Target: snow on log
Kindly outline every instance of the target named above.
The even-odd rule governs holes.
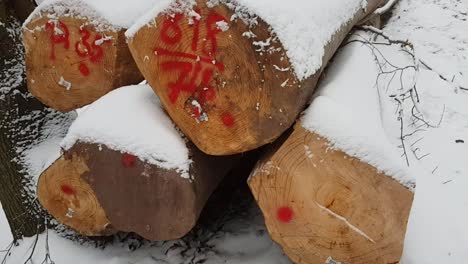
[[[372,50],[359,42],[354,42],[338,53],[316,92],[313,101],[291,133],[277,142],[257,165],[249,181],[249,185],[265,217],[269,232],[274,240],[281,245],[288,256],[297,263],[373,263],[377,264],[398,263],[402,253],[406,227],[413,199],[412,191],[417,173],[416,164],[408,168],[400,144],[400,122],[395,115],[394,91],[401,92],[399,87],[380,82],[376,85],[380,70]],[[394,63],[401,63],[393,58],[388,58]],[[365,38],[361,31],[359,40]],[[402,77],[401,83],[409,81]],[[390,84],[400,84],[400,80]]]
[[[264,215],[267,227],[272,239],[282,246],[285,253],[296,263],[345,263],[356,264],[373,263],[377,264],[398,263],[402,254],[405,232],[413,197],[412,192],[396,181],[363,162],[344,153],[330,148],[329,142],[315,133],[309,132],[298,123],[292,133],[278,149],[274,150],[264,159],[259,162],[249,181],[249,185]]]
[[[200,0],[196,1],[182,0],[166,0],[159,3],[126,32],[130,49],[141,72],[155,90],[172,119],[191,140],[204,152],[214,155],[223,155],[244,152],[272,142],[291,126],[310,98],[321,72],[351,28],[380,5],[385,0],[335,0],[331,1],[311,0],[295,0],[291,1],[275,0]]]
[[[62,143],[65,154],[40,175],[38,187],[38,194],[41,204],[59,221],[85,235],[102,235],[116,230],[136,233],[150,240],[166,240],[179,238],[189,232],[196,222],[205,203],[220,181],[237,161],[238,156],[216,157],[204,154],[181,136],[161,108],[157,97],[148,85],[123,87],[108,94],[95,102],[81,112]]]
[[[124,85],[137,83],[143,79],[128,49],[124,35],[125,30],[132,25],[133,21],[149,9],[156,0],[118,1],[102,0],[98,1],[90,0],[46,0],[39,5],[26,21],[23,27],[23,40],[26,52],[26,62],[28,86],[32,94],[45,104],[61,111],[69,111],[91,103],[111,90]]]

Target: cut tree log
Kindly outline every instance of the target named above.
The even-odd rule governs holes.
[[[311,104],[293,128],[292,133],[286,134],[276,142],[256,166],[248,183],[265,217],[267,227],[273,239],[281,245],[288,256],[297,263],[314,263],[379,264],[398,263],[402,253],[408,218],[413,198],[412,188],[419,173],[416,162],[409,167],[402,148],[400,119],[396,118],[394,94],[400,93],[403,84],[413,85],[412,76],[405,80],[382,76],[382,71],[392,72],[385,66],[387,60],[405,62],[406,53],[399,54],[400,46],[373,49],[365,44],[367,39],[371,40],[375,37],[360,31],[358,35],[352,35],[335,57],[324,76]],[[375,82],[380,78],[391,82]]]
[[[30,16],[23,26],[23,40],[26,52],[26,61],[28,88],[32,94],[45,104],[60,111],[69,111],[89,104],[113,89],[126,85],[141,82],[143,78],[136,65],[128,49],[124,35],[125,30],[145,11],[156,1],[143,1],[139,4],[129,1],[121,1],[107,7],[103,1],[83,0],[45,0]]]
[[[365,5],[359,0],[318,2],[306,0],[286,1],[280,0],[232,1],[228,0],[218,1],[197,0],[193,7],[190,1],[174,0],[155,8],[126,32],[130,49],[140,70],[159,96],[165,108],[178,127],[204,152],[213,155],[224,155],[244,152],[272,142],[291,126],[310,98],[322,71],[352,27],[382,4],[385,0],[368,0]]]
[[[90,236],[104,235],[117,231],[134,232],[149,240],[166,240],[179,238],[189,232],[195,224],[205,203],[218,184],[238,160],[239,156],[216,157],[206,155],[181,137],[167,116],[163,113],[156,96],[149,86],[141,85],[121,88],[108,94],[88,107],[72,125],[62,144],[65,149],[64,155],[41,174],[38,186],[38,196],[41,203],[57,220],[83,234]]]
[[[290,136],[286,136],[285,142],[279,142],[257,165],[248,183],[264,215],[268,230],[274,240],[281,245],[286,254],[296,263],[316,263],[377,264],[398,263],[402,254],[405,232],[413,197],[413,193],[395,180],[379,172],[373,167],[340,151],[331,149],[328,141],[316,134],[305,130],[299,122]]]

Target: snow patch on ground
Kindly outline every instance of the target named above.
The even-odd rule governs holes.
[[[468,2],[461,0],[405,0],[398,4],[391,20],[384,30],[401,39],[409,39],[414,45],[419,58],[429,65],[433,70],[425,69],[420,73],[417,84],[422,103],[421,110],[429,121],[436,124],[443,112],[443,119],[437,128],[427,128],[414,138],[419,137],[418,151],[429,155],[420,160],[420,164],[430,173],[418,178],[415,198],[406,236],[404,253],[402,264],[415,264],[466,263],[468,258],[468,196],[466,191],[468,187],[468,113],[468,91],[463,89],[468,87]]]
[[[414,44],[418,70],[405,70],[403,76],[393,74],[391,64],[398,67],[415,65],[413,59],[398,45],[389,46],[381,45],[369,46],[359,42],[351,43],[338,54],[315,96],[312,106],[307,110],[303,119],[307,127],[328,138],[334,146],[373,165],[399,180],[409,178],[416,180],[415,197],[407,229],[402,264],[418,264],[465,263],[468,258],[468,196],[465,192],[468,188],[468,114],[468,94],[466,90],[468,71],[467,33],[468,23],[467,16],[468,2],[459,0],[402,0],[396,7],[392,17],[383,31],[395,39],[408,40]],[[403,128],[404,141],[408,158],[408,164],[403,155],[400,128]],[[370,40],[369,35],[359,31],[353,40]],[[386,73],[377,77],[379,70],[373,57],[378,57],[381,65]],[[384,42],[383,38],[377,38],[377,42]],[[398,125],[402,120],[403,126]]]
[[[419,56],[439,73],[443,74],[448,79],[456,85],[468,88],[468,2],[463,0],[406,0],[400,2],[396,7],[394,14],[384,30],[390,34],[401,39],[408,39],[414,44]]]
[[[184,238],[178,240],[161,242],[144,242],[143,246],[135,250],[129,250],[127,242],[122,243],[118,242],[108,245],[102,250],[86,243],[82,245],[62,237],[58,234],[51,230],[42,234],[37,237],[37,243],[32,259],[32,263],[40,263],[45,259],[47,242],[50,249],[50,256],[52,261],[57,264],[81,264],[85,263],[100,264],[191,264],[195,263],[218,264],[222,263],[231,264],[292,264],[281,250],[269,237],[263,222],[263,218],[258,208],[252,200],[246,212],[235,214],[234,218],[223,223],[221,230],[215,231],[200,229]],[[24,263],[31,253],[36,237],[21,240],[18,246],[13,248],[5,263]],[[12,242],[8,225],[0,206],[0,261],[4,258],[6,252],[2,251]]]
[[[120,88],[109,93],[84,109],[72,125],[62,143],[63,149],[69,149],[78,141],[88,143],[103,144],[114,150],[134,155],[147,162],[169,170],[174,169],[182,173],[183,177],[188,178],[189,169],[191,162],[185,140],[181,136],[170,119],[165,114],[155,93],[149,85],[136,85]]]

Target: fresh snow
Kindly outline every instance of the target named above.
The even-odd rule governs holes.
[[[135,155],[142,160],[166,169],[174,169],[181,173],[183,177],[189,178],[189,167],[191,162],[185,140],[179,133],[172,122],[164,112],[156,95],[149,85],[135,85],[117,89],[109,93],[92,104],[82,111],[70,128],[62,143],[63,149],[70,149],[77,141],[87,143],[102,144],[114,150]]]
[[[371,50],[359,43],[353,44],[339,52],[314,96],[314,100],[303,116],[301,122],[304,127],[325,137],[337,148],[372,165],[381,171],[393,177],[401,183],[409,187],[414,185],[417,172],[406,164],[400,147],[401,143],[399,139],[400,127],[395,113],[397,109],[394,98],[389,96],[398,91],[400,82],[392,82],[389,91],[386,93],[386,83],[382,83],[380,87],[376,87],[376,81],[379,70]]]
[[[333,35],[361,9],[366,6],[367,0],[327,0],[326,3],[322,0],[293,0],[289,1],[279,0],[236,0],[239,4],[245,7],[247,11],[259,17],[272,27],[272,32],[276,34],[283,45],[293,68],[297,78],[301,81],[309,77],[320,69],[325,52],[324,48],[331,39]]]
[[[297,78],[301,81],[309,77],[320,69],[325,52],[324,47],[331,39],[334,33],[344,24],[352,18],[356,12],[366,6],[367,0],[328,0],[325,5],[323,0],[293,0],[289,1],[279,0],[207,0],[209,6],[225,3],[228,7],[233,9],[235,13],[231,20],[238,17],[242,18],[246,15],[252,17],[251,22],[255,23],[257,16],[264,20],[271,27],[271,31],[276,35],[283,45]],[[193,0],[181,0],[184,5],[180,8],[175,8],[175,0],[162,0],[151,11],[147,13],[126,32],[126,37],[131,38],[141,27],[154,22],[154,18],[162,13],[183,12],[190,14],[197,14],[192,10],[196,4]]]
[[[468,104],[467,78],[468,74],[468,2],[457,0],[401,0],[393,12],[393,16],[383,30],[390,38],[410,41],[415,46],[417,72],[408,67],[402,77],[403,88],[400,83],[400,75],[385,74],[376,79],[379,71],[372,49],[385,70],[392,69],[390,62],[397,67],[415,65],[415,61],[398,45],[389,46],[381,45],[375,46],[382,54],[359,42],[349,44],[337,54],[310,107],[302,118],[305,127],[314,131],[329,139],[334,147],[369,163],[403,183],[415,183],[415,196],[407,228],[402,264],[417,264],[466,263],[468,258],[468,196],[466,192],[468,185]],[[413,85],[417,89],[419,101],[413,102],[408,91]],[[372,40],[368,33],[358,32],[352,40]],[[403,154],[400,129],[402,127],[409,166]],[[378,37],[376,42],[385,42],[384,38]],[[382,64],[384,57],[388,59],[388,63]],[[402,101],[400,106],[395,99]],[[413,117],[412,110],[417,117]]]
[[[131,241],[122,243],[118,241],[108,245],[103,249],[97,248],[88,242],[82,244],[70,240],[51,230],[38,236],[37,243],[30,263],[42,263],[46,255],[46,248],[47,234],[51,260],[56,264],[187,264],[199,263],[210,264],[292,264],[278,246],[269,238],[260,210],[254,205],[254,201],[250,201],[251,203],[246,212],[238,213],[231,219],[224,222],[219,231],[212,231],[207,227],[201,228],[194,234],[189,235],[182,239],[163,242],[153,242],[143,241],[143,245],[135,250],[130,250]],[[36,237],[19,240],[19,246],[12,248],[11,255],[6,258],[6,264],[19,264],[24,263],[31,253]],[[4,259],[8,245],[12,242],[9,227],[0,204],[0,261]],[[51,262],[45,262],[45,264],[51,264]]]
[[[87,18],[91,24],[95,26],[98,31],[111,30],[118,31],[116,30],[126,29],[133,25],[133,23],[160,1],[158,0],[134,0],[130,1],[126,0],[43,0],[35,10],[31,14],[24,24],[25,25],[31,21],[31,20],[45,12],[49,12],[53,14],[50,17],[57,20],[61,16],[74,16],[80,18]]]
[[[468,196],[465,192],[468,188],[468,90],[468,34],[468,2],[461,0],[401,0],[383,31],[393,38],[407,40],[414,44],[420,71],[407,69],[402,77],[403,91],[398,77],[382,76],[376,81],[379,71],[375,55],[368,46],[358,42],[348,45],[337,54],[315,96],[313,103],[301,119],[306,128],[317,132],[331,141],[333,146],[367,162],[409,187],[414,188],[415,196],[406,235],[402,264],[439,264],[444,263],[465,264],[468,258]],[[226,224],[222,232],[215,234],[205,241],[213,250],[199,254],[200,237],[195,236],[163,243],[151,243],[131,252],[125,245],[115,243],[102,250],[65,239],[53,231],[49,231],[49,243],[54,263],[138,264],[161,263],[192,263],[204,258],[208,264],[229,263],[275,264],[290,263],[268,236],[261,215],[253,204],[247,215],[238,215]],[[36,177],[60,154],[58,144],[73,116],[69,116],[58,122],[51,119],[45,133],[33,147],[18,150],[22,162],[26,162],[28,175]],[[107,124],[111,127],[122,125],[119,129],[132,130],[122,120],[128,121],[130,107],[121,103],[112,108],[112,113],[105,113],[106,118],[96,118],[90,129]],[[377,59],[382,63],[383,56],[397,66],[413,65],[415,61],[397,45],[379,46],[382,56],[377,54]],[[35,238],[27,238],[15,247],[6,263],[24,263],[30,253]],[[5,255],[4,249],[11,241],[9,227],[0,206],[0,260]],[[277,1],[259,0],[242,2],[268,23],[268,16],[281,10],[254,10],[261,3],[278,7]],[[171,4],[173,0],[161,0],[152,6],[154,10],[143,15],[136,28],[143,26]],[[414,84],[417,89],[420,101],[415,103],[407,97],[400,106],[395,101]],[[45,234],[40,234],[33,263],[41,263],[44,258]],[[7,84],[21,81],[21,65],[14,66],[12,61],[12,78],[5,80]],[[102,103],[101,100],[80,111],[81,119]],[[373,40],[368,33],[361,31],[354,35],[353,40]],[[405,135],[404,139],[408,160],[402,154],[401,127]],[[416,105],[416,115],[426,121],[427,125],[413,118],[410,111]],[[10,85],[0,85],[0,91],[13,92]],[[150,105],[162,113],[156,98]],[[343,216],[327,211],[333,217],[347,221]],[[64,143],[69,144],[77,139],[67,138]],[[307,156],[314,150],[304,149]],[[326,263],[339,263],[331,258]],[[166,125],[173,128],[169,120]],[[377,41],[385,41],[378,36]],[[134,135],[125,133],[125,137]]]
[[[418,83],[422,104],[421,109],[428,120],[436,124],[440,121],[441,112],[445,114],[439,127],[426,129],[412,138],[422,138],[418,144],[420,154],[430,154],[418,162],[430,173],[417,177],[415,198],[408,226],[402,264],[414,264],[467,263],[468,257],[468,176],[468,87],[468,2],[464,0],[406,0],[397,5],[391,20],[383,30],[397,38],[410,40],[414,45],[419,58],[429,65],[433,70],[425,70],[418,76]]]

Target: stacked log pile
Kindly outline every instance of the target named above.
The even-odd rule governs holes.
[[[328,142],[319,135],[304,129],[299,122],[289,131],[310,100],[322,72],[352,28],[386,2],[381,0],[333,2],[314,23],[309,13],[320,7],[319,1],[295,0],[291,2],[276,0],[165,1],[139,0],[141,12],[130,12],[134,15],[124,24],[99,5],[107,1],[73,0],[46,0],[32,15],[23,28],[29,89],[41,101],[60,111],[69,111],[91,103],[78,117],[62,144],[64,154],[41,174],[38,186],[38,194],[41,204],[59,221],[81,233],[90,236],[111,234],[117,231],[134,232],[150,240],[165,240],[178,238],[188,233],[195,224],[205,203],[218,184],[230,170],[238,165],[239,154],[271,143],[252,174],[249,185],[264,215],[270,234],[292,260],[298,263],[335,263],[335,258],[350,263],[394,263],[400,259],[412,194],[407,188],[363,162],[337,150],[328,151]],[[118,13],[123,14],[125,9],[134,9],[139,4],[129,1],[117,1]],[[304,158],[304,144],[316,149],[311,162]],[[328,25],[332,12],[343,17],[337,23]],[[144,77],[150,85],[118,87],[139,82]],[[261,8],[269,5],[275,11],[267,12]],[[341,5],[347,5],[347,13],[342,13]],[[312,166],[319,161],[321,166]]]

